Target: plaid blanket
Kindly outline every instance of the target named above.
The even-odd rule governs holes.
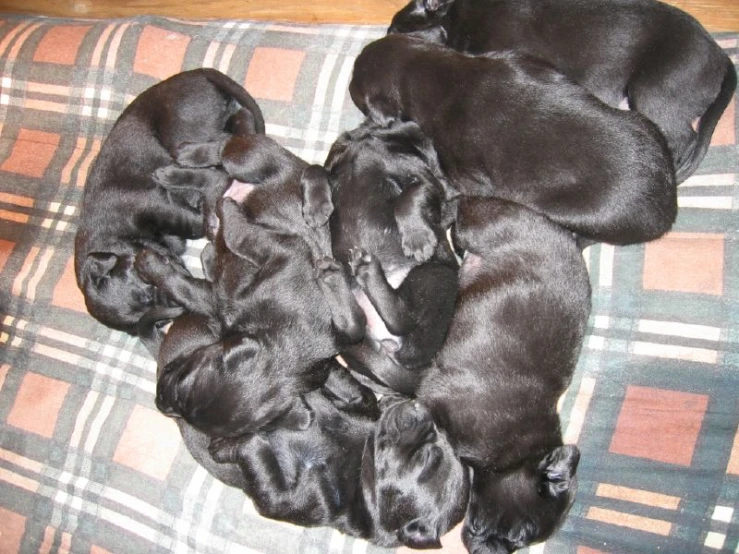
[[[179,71],[204,66],[215,67],[242,83],[264,109],[268,134],[309,162],[322,162],[335,136],[362,120],[346,94],[353,61],[364,44],[385,34],[381,26],[282,25],[241,21],[202,22],[157,18],[99,21],[3,16],[0,26],[0,552],[147,553],[153,552],[355,554],[389,552],[325,528],[306,529],[260,518],[242,492],[220,485],[193,461],[182,443],[175,424],[154,409],[155,363],[136,339],[101,326],[87,314],[73,275],[73,240],[84,181],[104,138],[122,109],[145,88]],[[564,528],[546,543],[528,551],[559,554],[739,552],[739,445],[739,203],[736,101],[724,115],[700,172],[679,187],[680,215],[673,231],[659,241],[632,247],[593,246],[584,252],[593,282],[593,310],[585,346],[573,383],[561,403],[566,442],[577,443],[582,451],[578,499]],[[445,553],[464,552],[457,530],[444,537]],[[736,60],[739,34],[716,37]],[[187,254],[194,267],[200,245],[194,242]]]

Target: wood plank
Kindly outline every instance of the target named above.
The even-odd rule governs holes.
[[[0,12],[28,13],[53,16],[102,18],[115,17],[130,17],[142,15],[163,15],[188,19],[250,19],[310,23],[389,24],[392,15],[405,4],[406,0],[291,0],[212,0],[201,2],[184,2],[180,0],[0,0]],[[673,4],[693,15],[710,31],[739,31],[739,0],[667,0]]]

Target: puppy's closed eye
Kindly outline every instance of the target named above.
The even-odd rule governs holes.
[[[441,448],[435,445],[433,445],[425,448],[421,451],[424,458],[424,465],[422,470],[418,477],[418,481],[422,483],[431,479],[439,469],[443,460],[443,452]]]
[[[395,197],[400,195],[403,189],[398,179],[393,176],[388,175],[384,180],[383,185],[390,193],[391,196]]]

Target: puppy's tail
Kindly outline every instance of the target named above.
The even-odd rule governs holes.
[[[177,317],[184,314],[185,310],[180,307],[157,307],[148,311],[142,316],[137,325],[137,335],[154,359],[158,359],[159,351],[166,332],[165,327]]]
[[[708,150],[713,133],[718,122],[734,94],[737,84],[737,75],[733,64],[727,56],[727,65],[726,70],[719,94],[700,119],[696,137],[688,149],[676,170],[676,177],[677,183],[681,183],[694,173]]]
[[[244,88],[229,77],[217,70],[210,68],[205,68],[204,71],[207,79],[212,83],[220,90],[231,97],[252,114],[253,118],[254,134],[265,134],[265,124],[263,115],[261,109],[255,100]]]

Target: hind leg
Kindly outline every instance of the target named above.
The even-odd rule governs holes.
[[[660,91],[642,86],[640,82],[629,88],[628,95],[630,108],[640,113],[656,124],[666,141],[669,150],[676,168],[683,164],[690,153],[692,145],[696,139],[696,133],[692,126],[692,119],[689,114],[685,113],[680,109],[663,102],[659,97]]]
[[[704,114],[706,110],[718,95],[724,72],[723,67],[709,62],[714,58],[710,52],[705,52],[702,44],[687,45],[683,44],[669,44],[651,53],[648,59],[644,60],[634,73],[627,86],[627,93],[631,109],[639,112],[655,123],[665,138],[677,169],[688,162],[698,138],[692,124]],[[689,45],[693,51],[687,50]]]

